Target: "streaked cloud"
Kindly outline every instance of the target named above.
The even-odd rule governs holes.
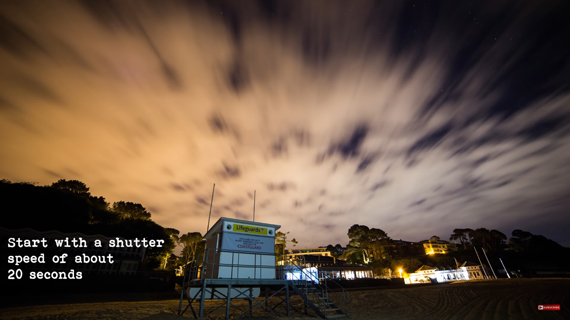
[[[454,228],[496,228],[507,234],[517,228],[543,234],[568,246],[570,174],[570,114],[568,29],[561,25],[563,1],[522,3],[518,8],[489,1],[478,5],[421,3],[379,4],[367,1],[351,6],[321,2],[141,2],[20,2],[9,2],[0,9],[0,27],[4,39],[0,44],[0,178],[48,184],[60,178],[79,179],[109,201],[142,202],[158,223],[184,231],[205,231],[213,182],[217,183],[212,215],[251,219],[256,189],[256,220],[279,224],[304,246],[347,244],[346,230],[356,223],[384,229],[390,237],[418,241],[436,234],[445,240]]]

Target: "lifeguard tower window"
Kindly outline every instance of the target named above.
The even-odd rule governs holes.
[[[207,242],[204,263],[204,279],[276,279],[274,246],[275,242],[275,232],[281,227],[278,225],[221,217],[205,235]]]

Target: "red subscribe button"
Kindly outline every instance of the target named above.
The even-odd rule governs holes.
[[[560,305],[538,305],[538,310],[553,311],[559,311],[560,309]]]

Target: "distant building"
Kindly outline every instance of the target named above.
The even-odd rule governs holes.
[[[288,253],[285,255],[287,261],[291,262],[295,260],[300,261],[304,264],[306,260],[306,262],[316,264],[312,266],[316,266],[331,265],[336,263],[336,258],[325,248],[322,247],[318,248],[292,249],[288,249]],[[325,257],[331,258],[327,260]],[[283,265],[283,263],[279,263],[279,265]]]
[[[426,283],[434,282],[441,283],[455,281],[459,281],[480,280],[485,279],[485,271],[488,275],[490,271],[488,267],[475,264],[466,261],[457,269],[445,269],[424,265],[418,269],[413,273],[409,274],[405,281],[406,284]]]
[[[285,266],[285,279],[290,280],[308,280],[316,282],[328,279],[333,279],[337,280],[340,279],[345,280],[366,279],[370,279],[374,278],[372,268],[360,266],[339,266],[317,267],[295,267]]]
[[[410,256],[413,256],[421,254],[425,252],[424,248],[421,242],[417,242],[407,241],[401,239],[399,240],[392,240],[393,245],[389,253],[394,258],[406,258]]]
[[[349,280],[369,278],[370,279],[374,278],[373,272],[372,268],[361,266],[332,266],[328,267],[319,267],[318,270],[320,279],[344,279]]]
[[[330,279],[340,279],[349,280],[369,278],[374,278],[373,269],[368,267],[347,265],[349,264],[343,260],[338,260],[324,247],[318,248],[290,249],[289,248],[286,261],[282,261],[277,265],[295,265],[301,268],[289,268],[286,272],[287,279],[303,279],[308,273],[313,278],[318,278],[319,280]]]
[[[456,251],[457,249],[456,245],[455,243],[451,243],[447,241],[441,240],[425,240],[423,241],[419,242],[423,244],[424,250],[426,255],[441,254],[446,254],[450,252],[451,251]]]
[[[308,267],[322,267],[331,266],[335,265],[336,261],[334,257],[330,256],[310,255],[305,255],[295,257],[299,260],[303,261],[304,264]]]
[[[289,257],[306,255],[315,255],[332,257],[331,252],[326,249],[326,247],[321,247],[317,248],[313,248],[295,249],[288,249],[288,255]]]

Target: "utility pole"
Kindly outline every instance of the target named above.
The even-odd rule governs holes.
[[[492,266],[490,263],[490,262],[487,255],[486,256],[486,252],[484,248],[482,248],[484,254],[489,264],[489,268],[490,266],[492,273],[493,271],[494,278],[497,279],[496,275]]]
[[[255,222],[255,206],[256,194],[256,190],[254,190],[254,198],[253,213],[253,222]]]
[[[508,271],[505,266],[501,258],[499,258],[500,261],[509,279],[511,279],[511,278]]]
[[[474,249],[475,251],[479,261],[484,274],[485,274],[485,277],[488,278],[488,276],[484,267],[479,256],[475,246],[474,245]]]
[[[207,229],[206,234],[209,230],[210,220],[212,208],[213,201],[215,188],[215,182],[213,185],[213,189],[212,193],[210,209],[209,213]]]

